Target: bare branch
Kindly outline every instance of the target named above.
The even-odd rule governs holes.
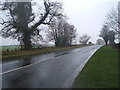
[[[48,0],[49,1],[45,0],[44,1],[44,3],[45,13],[41,15],[41,19],[35,24],[33,24],[35,25],[31,27],[34,29],[38,27],[38,26],[42,24],[46,24],[49,25],[49,24],[53,18],[54,16],[58,16],[61,15],[58,10],[60,9],[60,3],[55,2],[51,2]],[[47,16],[48,18],[50,14],[51,18],[50,17],[48,22],[46,19],[47,19]],[[55,9],[55,7],[56,7],[56,8]]]
[[[5,24],[10,22],[8,21],[3,21],[5,20],[1,18],[2,22],[2,24],[0,21],[0,24],[4,25]]]
[[[29,21],[27,22],[29,23],[33,21],[34,21],[35,17],[35,14],[32,19]]]

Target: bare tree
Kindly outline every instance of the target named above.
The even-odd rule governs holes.
[[[39,35],[40,29],[38,27],[42,25],[42,24],[47,25],[49,25],[52,19],[56,16],[62,15],[61,14],[61,10],[62,8],[61,3],[48,0],[44,0],[44,1],[40,3],[43,5],[42,10],[40,9],[41,12],[39,13],[37,17],[36,16],[35,18],[35,13],[33,13],[32,8],[31,2],[7,2],[3,3],[2,11],[3,10],[7,12],[6,18],[7,17],[8,17],[6,21],[2,18],[1,20],[2,22],[0,24],[2,24],[4,26],[2,30],[1,31],[1,35],[5,38],[11,37],[18,40],[23,45],[24,49],[31,49],[32,47],[32,40],[34,40],[36,36],[36,38],[41,38],[40,33]],[[37,21],[36,19],[37,18]]]
[[[115,31],[109,31],[108,34],[109,44],[115,44],[114,40],[116,39],[115,36],[116,35]]]
[[[109,29],[107,25],[103,25],[103,27],[101,31],[100,30],[100,35],[98,36],[102,37],[106,44],[107,47],[108,43],[109,37],[108,39],[109,36],[108,35]]]
[[[74,26],[70,24],[65,21],[65,18],[61,17],[57,17],[59,18],[53,20],[50,25],[50,29],[48,33],[48,35],[49,39],[54,41],[55,42],[55,46],[66,46],[71,45],[73,40],[76,36],[76,30]]]
[[[90,38],[90,35],[89,37],[86,33],[85,35],[80,36],[79,41],[81,43],[85,45],[86,45]]]
[[[112,30],[116,32],[117,39],[119,40],[119,44],[120,42],[120,1],[118,4],[118,8],[117,9],[119,10],[115,10],[113,9],[107,14],[105,22],[111,31]]]
[[[105,45],[105,41],[101,39],[98,39],[96,43],[96,44],[101,45]]]
[[[110,29],[116,31],[119,35],[120,33],[120,29],[118,27],[120,23],[119,24],[118,17],[118,12],[114,10],[111,11],[111,12],[107,14],[105,23],[106,23],[109,28]]]

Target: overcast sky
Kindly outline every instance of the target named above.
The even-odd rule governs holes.
[[[73,24],[76,28],[79,36],[83,34],[89,34],[87,35],[91,36],[91,41],[95,43],[98,38],[99,40],[99,37],[98,36],[100,31],[102,27],[102,24],[104,24],[105,17],[107,13],[110,13],[108,12],[112,9],[115,9],[117,6],[119,0],[58,0],[63,2],[63,6],[64,12],[69,18],[69,22]],[[17,44],[17,41],[15,40],[8,39],[4,39],[0,37],[0,40],[2,40],[2,42],[0,42],[0,45],[12,45]]]

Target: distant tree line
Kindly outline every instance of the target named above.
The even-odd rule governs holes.
[[[86,34],[82,34],[84,35],[80,36],[79,41],[81,44],[86,45],[89,40],[91,37]],[[92,42],[89,42],[89,44],[92,44]]]

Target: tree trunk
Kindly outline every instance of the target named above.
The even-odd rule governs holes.
[[[56,39],[55,44],[56,47],[61,46],[58,40],[57,41]]]
[[[107,45],[108,45],[106,40],[105,42],[107,47]]]
[[[23,36],[24,50],[28,50],[32,49],[32,46],[30,38],[31,40],[31,35],[28,31],[27,33],[24,33]]]

